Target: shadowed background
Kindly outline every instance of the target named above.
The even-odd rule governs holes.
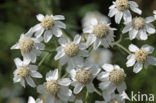
[[[21,102],[17,102],[13,99],[18,97],[22,101],[27,101],[28,96],[38,97],[38,93],[36,93],[36,89],[30,88],[28,85],[25,89],[18,84],[14,84],[12,78],[13,80],[13,72],[16,68],[13,59],[16,57],[21,57],[19,50],[15,50],[11,51],[10,47],[17,42],[19,38],[21,33],[25,33],[28,29],[38,23],[35,16],[39,13],[46,14],[59,14],[64,15],[66,19],[65,22],[67,25],[66,33],[72,37],[72,32],[76,32],[81,33],[82,31],[81,21],[85,14],[89,11],[98,11],[105,15],[109,14],[108,13],[108,7],[112,4],[112,0],[0,0],[0,103],[23,103]],[[131,90],[136,93],[139,91],[142,93],[151,94],[151,93],[156,95],[156,67],[150,65],[147,70],[144,69],[139,73],[137,75],[132,72],[132,68],[126,68],[126,60],[127,54],[121,49],[116,47],[109,49],[113,52],[113,56],[112,63],[114,64],[118,64],[123,67],[127,75],[126,81],[128,88],[127,92],[130,97]],[[156,0],[135,0],[143,11],[142,17],[151,16],[153,15],[152,11],[156,9]],[[40,72],[45,75],[45,73],[51,69],[56,68],[56,62],[52,59],[55,54],[51,54],[44,64],[46,66],[41,66],[39,69]],[[137,45],[141,46],[146,43],[155,47],[156,43],[156,35],[151,35],[147,41],[142,41],[134,40],[131,42]],[[114,39],[118,40],[120,33],[124,26],[123,24],[119,25],[114,23],[114,18],[111,18],[112,26],[119,30],[115,32],[116,38]],[[89,102],[98,99],[99,101],[103,99],[94,93],[89,96]],[[131,43],[129,40],[125,40],[120,43],[126,47]],[[47,48],[55,47],[51,41],[47,46]],[[44,79],[40,80],[34,80],[38,84],[42,83]],[[152,55],[156,57],[156,50]],[[127,101],[127,103],[134,103],[136,102],[131,102]],[[129,36],[124,35],[125,38]],[[45,54],[42,54],[40,58]],[[133,14],[134,16],[137,15]],[[52,38],[55,39],[57,38]]]

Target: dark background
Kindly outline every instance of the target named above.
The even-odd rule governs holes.
[[[85,14],[89,11],[98,11],[105,15],[109,14],[108,13],[108,7],[112,4],[112,0],[0,0],[0,103],[23,103],[19,102],[13,99],[17,98],[17,97],[26,101],[30,95],[38,98],[38,94],[36,93],[36,89],[33,89],[28,86],[25,89],[18,84],[14,84],[12,78],[13,80],[13,72],[16,68],[13,59],[16,57],[21,57],[19,50],[15,50],[11,51],[10,47],[17,42],[19,38],[21,33],[25,33],[28,29],[38,23],[36,19],[36,15],[40,13],[45,14],[60,14],[65,16],[66,18],[65,22],[67,25],[66,33],[71,36],[73,31],[80,33],[82,32],[81,21]],[[127,55],[123,50],[116,47],[110,50],[113,52],[113,56],[112,63],[114,64],[118,64],[123,67],[127,75],[126,82],[128,87],[127,92],[130,97],[132,90],[136,93],[139,91],[142,93],[151,94],[151,93],[156,95],[156,67],[150,65],[147,70],[143,69],[140,73],[136,74],[132,73],[132,68],[126,68],[125,64]],[[143,11],[142,17],[151,16],[153,15],[152,11],[156,9],[156,0],[135,0]],[[41,66],[39,71],[44,74],[52,68],[55,68],[56,64],[53,59],[54,54],[50,55],[48,59],[46,59],[44,66]],[[146,43],[156,47],[156,35],[151,35],[147,41],[142,41],[134,40],[131,42],[137,45],[141,46]],[[118,25],[114,23],[114,18],[111,18],[112,26],[117,28],[119,30],[115,33],[117,41],[120,33],[124,26],[123,24]],[[89,96],[89,101],[97,99],[103,99],[94,93]],[[124,39],[121,43],[127,48],[131,41]],[[47,46],[48,49],[54,44],[50,42]],[[39,85],[44,79],[42,81],[38,80],[35,80]],[[44,54],[44,52],[39,58],[37,64]],[[156,57],[156,50],[152,55]],[[127,101],[127,103],[134,103],[136,102],[131,102]],[[126,35],[124,35],[124,38],[129,37]],[[132,15],[137,16],[136,13]],[[52,38],[55,39],[57,38]]]

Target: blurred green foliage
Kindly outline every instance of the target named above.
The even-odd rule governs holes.
[[[67,25],[67,30],[64,31],[72,37],[72,32],[82,33],[81,20],[88,11],[94,11],[96,10],[101,12],[102,14],[107,15],[108,13],[108,7],[112,4],[112,0],[0,0],[0,91],[4,88],[10,88],[14,89],[14,86],[19,86],[19,84],[14,84],[12,78],[13,80],[13,74],[12,74],[16,67],[12,60],[16,57],[21,57],[21,53],[17,50],[11,51],[10,48],[12,45],[16,43],[19,38],[21,33],[25,33],[29,28],[35,25],[37,21],[35,16],[39,13],[48,14],[63,14],[66,18],[65,22]],[[142,93],[150,94],[151,93],[156,95],[156,67],[151,66],[146,70],[144,69],[139,73],[137,75],[132,72],[132,68],[126,68],[125,64],[127,55],[124,51],[116,47],[112,49],[114,56],[112,63],[114,64],[118,64],[126,70],[124,71],[128,74],[126,79],[128,88],[128,96],[133,90],[136,94],[139,90]],[[140,5],[143,12],[143,16],[153,15],[151,10],[156,9],[156,0],[136,0]],[[41,65],[39,70],[43,75],[51,69],[57,68],[57,63],[53,59],[55,52],[49,55],[46,59],[42,67]],[[29,95],[36,97],[39,95],[36,93],[36,89],[33,89],[27,86],[23,91],[19,97],[23,97],[26,101]],[[156,43],[156,35],[151,35],[147,41],[141,41],[133,40],[132,42],[140,46],[145,43],[147,43],[155,47]],[[117,40],[120,33],[124,25],[116,25],[112,17],[112,26],[116,27],[119,30],[115,34]],[[103,100],[96,93],[89,95],[88,101],[96,100]],[[54,48],[56,43],[55,42],[57,38],[53,38],[54,41],[51,41],[47,46],[47,48]],[[126,48],[131,42],[127,39],[121,42]],[[0,103],[7,103],[8,99],[4,98],[0,94]],[[46,54],[44,52],[38,59],[37,64],[41,58]],[[43,82],[43,81],[34,80],[39,84]],[[152,56],[156,56],[156,49],[155,51]],[[123,35],[125,39],[128,35]],[[133,103],[128,101],[127,101],[127,103]],[[98,87],[98,85],[95,86]]]

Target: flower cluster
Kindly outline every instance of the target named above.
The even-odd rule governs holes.
[[[127,58],[126,66],[129,67],[135,66],[133,68],[133,72],[137,73],[141,71],[143,67],[147,68],[149,64],[156,65],[156,58],[152,56],[148,56],[155,50],[152,46],[145,44],[140,49],[135,45],[131,43],[127,49],[120,44],[119,44],[122,39],[121,37],[119,41],[115,42],[115,36],[114,32],[118,30],[117,28],[111,27],[111,23],[108,17],[103,15],[98,12],[91,12],[86,15],[82,21],[83,29],[83,34],[81,35],[77,34],[73,39],[63,33],[61,29],[66,29],[66,24],[59,20],[65,20],[65,17],[61,15],[46,15],[38,14],[36,17],[40,23],[30,28],[28,32],[24,34],[21,34],[19,41],[10,48],[13,49],[20,49],[21,53],[23,57],[23,61],[19,58],[15,58],[14,61],[17,68],[14,72],[14,76],[13,80],[15,83],[18,82],[24,87],[26,87],[25,82],[32,87],[35,88],[36,84],[32,78],[42,78],[42,74],[38,72],[38,66],[33,63],[37,63],[37,57],[41,55],[42,51],[53,53],[49,50],[45,50],[45,45],[52,40],[52,36],[55,35],[58,41],[57,48],[55,48],[56,52],[57,52],[54,58],[55,61],[59,61],[58,69],[50,70],[46,75],[44,84],[37,85],[37,92],[41,94],[46,97],[46,103],[65,103],[70,102],[79,103],[83,103],[88,99],[83,97],[82,92],[85,92],[86,94],[95,92],[104,98],[104,101],[95,101],[95,103],[124,103],[126,99],[129,99],[126,93],[127,88],[125,78],[126,80],[126,74],[123,69],[118,65],[110,63],[112,54],[108,48],[115,46],[115,45],[119,47],[129,54]],[[129,32],[129,39],[132,40],[136,38],[139,40],[148,40],[148,34],[152,34],[156,33],[154,25],[150,22],[153,22],[156,18],[156,11],[153,12],[154,16],[144,18],[140,16],[133,18],[130,10],[140,15],[142,14],[142,11],[138,8],[138,4],[134,1],[122,0],[116,0],[113,5],[109,7],[110,11],[108,16],[111,17],[115,16],[115,23],[120,24],[123,18],[125,26],[122,31],[123,34]],[[35,101],[31,96],[27,103],[42,103],[43,101],[39,99]],[[94,82],[95,79],[99,81],[99,88],[95,87]],[[62,71],[66,71],[63,76]],[[44,62],[44,58],[40,61]]]

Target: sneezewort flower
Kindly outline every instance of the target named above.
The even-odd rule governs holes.
[[[46,75],[46,81],[43,85],[39,85],[37,88],[38,93],[40,93],[44,95],[45,95],[46,99],[46,103],[61,103],[68,102],[70,98],[71,94],[72,96],[72,91],[67,87],[70,85],[71,81],[69,78],[65,78],[59,79],[58,76],[58,69],[53,70],[55,71],[49,71]]]
[[[67,63],[71,65],[83,64],[82,63],[83,61],[81,57],[87,57],[89,55],[87,49],[86,51],[84,46],[80,44],[81,38],[81,36],[80,35],[76,35],[74,38],[74,41],[70,41],[69,39],[61,38],[60,37],[59,42],[61,46],[60,46],[56,49],[57,51],[57,53],[54,59],[56,60],[60,59],[60,61],[59,61],[61,65],[63,65]]]
[[[134,66],[133,68],[133,72],[137,73],[141,71],[143,68],[143,67],[147,68],[149,64],[154,65],[156,66],[156,58],[152,56],[149,56],[149,54],[153,53],[154,49],[152,46],[145,44],[147,45],[144,45],[139,49],[136,45],[132,44],[130,46],[129,44],[129,49],[132,53],[133,51],[133,54],[131,54],[127,57],[127,61],[126,63],[127,67],[131,67]]]
[[[131,10],[136,13],[139,14],[143,13],[142,12],[138,7],[138,4],[137,3],[133,1],[123,0],[117,0],[114,2],[113,0],[113,5],[109,7],[110,10],[108,15],[110,16],[108,17],[112,17],[115,16],[115,21],[118,25],[121,21],[121,20],[123,16],[124,21],[127,22],[131,21],[132,17],[131,12],[130,14],[130,10]]]
[[[136,38],[140,40],[147,40],[148,38],[147,33],[150,34],[154,34],[156,30],[155,29],[154,25],[150,23],[153,22],[155,20],[154,17],[150,16],[152,17],[146,17],[145,19],[142,17],[136,17],[132,19],[134,20],[129,21],[131,22],[126,23],[126,25],[123,30],[122,32],[124,33],[129,32],[129,36],[130,40],[132,40]]]
[[[59,20],[63,20],[65,19],[64,16],[60,15],[54,15],[56,16],[52,15],[47,15],[45,16],[41,14],[39,14],[36,16],[38,21],[40,21],[40,23],[36,25],[32,28],[33,32],[37,32],[35,34],[36,37],[40,37],[44,32],[44,41],[47,42],[52,38],[53,34],[57,37],[60,37],[62,34],[62,30],[61,32],[62,27],[64,30],[66,27],[66,25],[62,22]]]
[[[31,62],[28,60],[24,59],[24,61],[22,61],[18,58],[15,58],[14,61],[16,65],[17,69],[15,70],[13,74],[14,74],[14,76],[13,80],[16,84],[16,82],[20,82],[20,83],[24,88],[25,86],[25,79],[29,86],[30,85],[31,87],[35,87],[36,85],[33,80],[32,77],[35,78],[42,78],[42,76],[38,71],[37,73],[38,67],[36,65],[32,65],[28,64]]]
[[[28,103],[43,103],[43,100],[39,99],[39,97],[36,101],[32,96],[29,96]]]
[[[110,25],[111,24],[105,24],[107,23],[100,22],[96,19],[92,19],[91,23],[92,25],[85,27],[83,30],[84,33],[88,33],[89,34],[87,40],[86,45],[87,47],[94,43],[93,48],[94,49],[96,50],[101,44],[106,48],[109,48],[107,47],[112,46],[112,42],[114,41],[114,36],[115,38],[114,34],[114,30],[116,30],[115,28],[111,28]]]
[[[126,88],[125,80],[126,74],[125,75],[124,70],[117,65],[105,64],[101,67],[105,70],[105,72],[101,72],[98,76],[97,78],[101,81],[103,81],[99,84],[99,88],[103,91],[103,96],[106,97],[108,97],[106,96],[112,93],[117,89],[119,93],[120,93],[126,90],[127,86]]]
[[[73,69],[69,70],[70,75],[72,80],[73,80],[72,84],[74,87],[74,91],[72,91],[76,94],[79,94],[85,86],[87,87],[87,91],[90,93],[94,92],[94,87],[93,83],[92,83],[97,74],[100,72],[100,68],[91,66],[85,67],[83,64],[83,66],[81,65],[80,67],[80,65],[75,68],[77,69]]]
[[[10,48],[13,49],[20,49],[21,53],[24,58],[29,60],[33,62],[33,63],[36,62],[36,57],[40,55],[41,54],[41,50],[44,50],[45,46],[42,42],[41,44],[42,38],[40,37],[41,38],[36,38],[32,37],[32,29],[31,29],[25,34],[21,34],[19,41],[14,45]]]

